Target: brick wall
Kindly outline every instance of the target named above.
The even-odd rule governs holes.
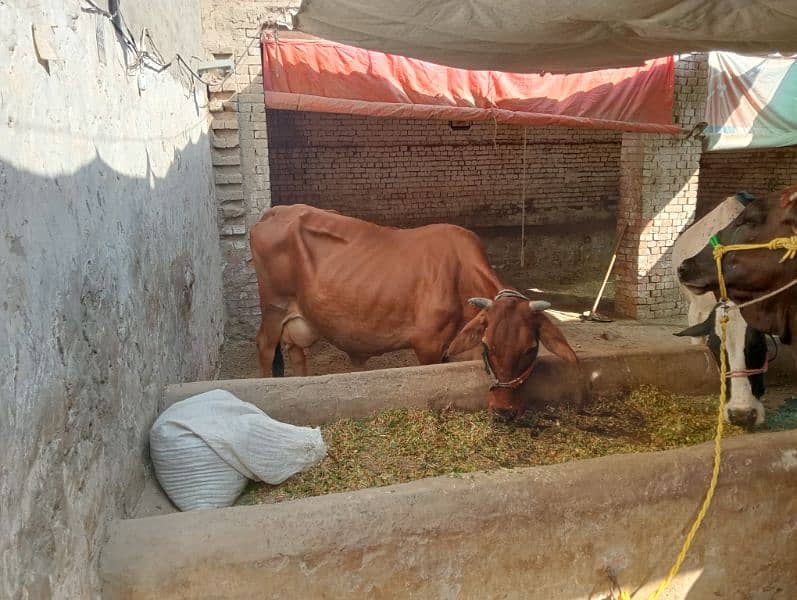
[[[784,148],[703,153],[700,165],[700,180],[697,212],[698,218],[708,213],[727,197],[739,191],[746,191],[758,196],[781,189],[797,182],[797,145]]]
[[[685,314],[687,306],[680,293],[671,263],[672,244],[680,233],[692,223],[696,209],[702,145],[699,138],[656,134],[624,134],[622,139],[620,200],[618,210],[618,231],[627,226],[623,242],[618,253],[615,305],[619,314],[639,319],[659,318]],[[707,60],[705,55],[691,55],[676,61],[673,121],[685,128],[693,127],[702,118],[707,87]]]
[[[446,122],[268,110],[267,117],[272,204],[290,204],[302,202],[380,223],[405,225],[445,221],[468,225],[504,225],[520,223],[523,191],[523,127],[488,122],[472,123],[468,130],[454,129]],[[588,220],[615,215],[619,186],[620,133],[609,131],[530,126],[526,130],[526,177],[525,200],[528,224],[544,224]]]
[[[212,151],[218,208],[221,245],[225,260],[224,291],[226,314],[225,332],[228,339],[252,339],[259,323],[259,303],[254,272],[249,263],[248,229],[270,205],[266,116],[262,88],[262,72],[259,40],[261,28],[265,25],[287,20],[287,9],[299,7],[300,0],[202,0],[202,21],[203,45],[206,52],[218,58],[233,58],[238,64],[234,75],[221,85],[210,87],[212,122]]]

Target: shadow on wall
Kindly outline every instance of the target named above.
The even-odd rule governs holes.
[[[3,457],[0,491],[0,597],[17,597],[24,589],[30,597],[51,597],[52,593],[87,598],[96,584],[96,565],[107,519],[128,513],[142,489],[148,455],[146,450],[148,429],[155,417],[161,391],[165,383],[212,378],[216,371],[223,330],[220,257],[207,135],[177,151],[165,176],[130,177],[120,174],[98,157],[70,175],[43,178],[0,161],[0,367],[0,453]]]

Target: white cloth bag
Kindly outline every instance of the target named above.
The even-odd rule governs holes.
[[[229,392],[217,389],[200,394],[174,404],[160,415],[150,431],[150,451],[157,479],[173,503],[183,511],[231,506],[242,492],[248,479],[276,484],[320,462],[326,454],[326,447],[319,428],[299,427],[274,420],[252,404],[244,402]]]

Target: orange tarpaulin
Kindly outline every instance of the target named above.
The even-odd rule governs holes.
[[[674,81],[674,58],[668,57],[648,61],[642,66],[563,75],[532,75],[455,69],[404,57],[380,53],[317,39],[276,39],[267,33],[262,40],[263,82],[267,108],[394,117],[472,121],[489,120],[518,124],[574,126],[648,132],[677,133],[683,130],[671,124]]]

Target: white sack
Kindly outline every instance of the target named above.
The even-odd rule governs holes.
[[[252,404],[244,402],[225,390],[213,390],[176,403],[165,410],[157,419],[150,432],[150,450],[156,476],[164,490],[177,507],[183,511],[231,506],[241,493],[249,479],[275,484],[320,462],[327,453],[319,428],[299,427],[276,421]]]

